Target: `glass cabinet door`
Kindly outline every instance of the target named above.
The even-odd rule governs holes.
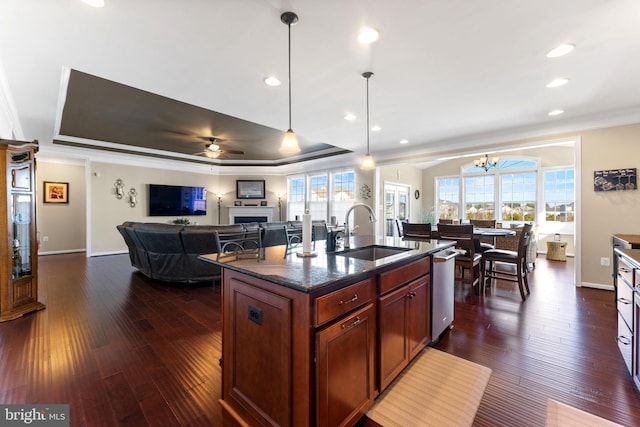
[[[11,240],[12,244],[12,277],[17,278],[22,276],[31,275],[32,268],[31,251],[30,244],[31,240],[32,194],[11,193],[11,199],[12,215],[13,223]]]

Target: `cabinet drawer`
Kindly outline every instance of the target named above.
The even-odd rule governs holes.
[[[375,291],[373,283],[370,279],[367,279],[328,294],[317,298],[315,302],[316,320],[316,326],[317,326],[336,318],[374,299]]]
[[[630,330],[625,322],[621,316],[618,312],[618,333],[616,339],[618,346],[619,350],[622,355],[626,365],[629,372],[632,373],[632,366],[633,344],[633,336]]]
[[[617,309],[619,313],[627,324],[632,331],[633,311],[633,292],[632,288],[623,281],[619,281],[617,289]]]
[[[635,282],[634,279],[634,268],[630,265],[628,263],[623,257],[618,256],[618,266],[617,271],[618,277],[623,279],[625,281],[631,286],[633,286]]]
[[[411,281],[430,272],[430,257],[426,257],[406,265],[380,274],[379,278],[380,292],[382,294]]]

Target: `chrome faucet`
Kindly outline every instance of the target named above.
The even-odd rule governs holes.
[[[345,227],[344,234],[345,232],[344,239],[344,249],[350,248],[350,244],[349,241],[350,237],[349,224],[349,216],[352,211],[357,207],[363,207],[367,209],[370,213],[369,218],[372,223],[377,221],[375,214],[370,206],[363,203],[354,203],[347,211],[345,217],[344,227]],[[355,231],[355,226],[354,229]]]

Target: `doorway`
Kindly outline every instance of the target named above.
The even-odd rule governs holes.
[[[385,216],[384,235],[392,237],[394,236],[399,237],[399,233],[396,225],[396,219],[403,221],[408,220],[410,187],[406,185],[385,182],[384,186]]]

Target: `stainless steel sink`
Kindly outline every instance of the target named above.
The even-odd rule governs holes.
[[[374,261],[411,250],[410,248],[404,248],[387,246],[377,245],[366,246],[366,247],[350,249],[333,253],[336,255],[365,260]]]

